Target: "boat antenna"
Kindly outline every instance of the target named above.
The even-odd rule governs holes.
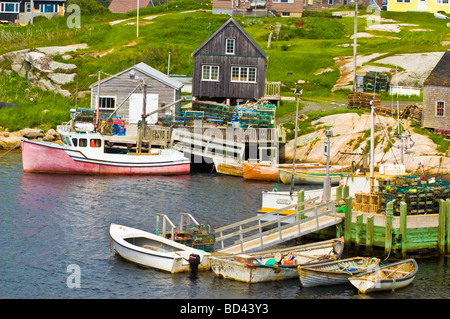
[[[302,95],[302,89],[296,89],[295,92],[297,102],[296,105],[295,126],[294,147],[293,160],[292,164],[292,168],[291,181],[289,194],[292,196],[294,185],[295,164],[296,160],[297,139],[298,131],[298,112],[300,96]]]
[[[100,85],[101,79],[101,71],[99,71],[98,76],[98,88],[97,92],[98,96],[97,97],[98,99],[97,106],[96,123],[95,123],[97,127],[99,124],[99,112],[101,99],[100,96],[100,89],[101,83]]]

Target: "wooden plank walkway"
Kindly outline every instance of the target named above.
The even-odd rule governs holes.
[[[296,210],[294,214],[282,215],[282,212],[288,209],[313,202],[319,198],[314,198],[302,203],[295,204],[267,214],[250,218],[243,221],[219,228],[215,230],[216,236],[216,242],[221,243],[222,247],[218,252],[231,254],[255,252],[280,243],[341,223],[344,219],[337,216],[334,201],[327,202],[301,211]],[[226,248],[223,241],[239,235],[239,239]],[[261,219],[269,215],[276,215],[276,219],[261,223]],[[243,229],[242,226],[252,222],[257,222],[257,225],[251,226]],[[258,233],[244,238],[244,234],[252,231],[256,231]],[[234,228],[239,228],[239,230],[224,235],[224,232]],[[292,220],[295,215],[295,221],[285,224],[283,223],[288,219]],[[264,230],[267,226],[276,224],[275,228]]]

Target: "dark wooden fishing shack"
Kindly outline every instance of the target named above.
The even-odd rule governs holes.
[[[201,45],[192,53],[194,61],[194,65],[192,85],[192,91],[194,100],[205,100],[234,105],[236,100],[257,100],[265,96],[265,82],[267,55],[261,48],[233,18],[231,18],[225,23]]]

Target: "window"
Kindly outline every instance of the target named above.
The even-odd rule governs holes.
[[[289,17],[290,16],[290,12],[282,12],[281,16],[284,17]]]
[[[328,5],[333,5],[333,0],[328,0]]]
[[[31,3],[27,2],[29,3],[25,3],[25,12],[31,12]]]
[[[256,82],[256,68],[250,67],[232,67],[231,74],[232,72],[231,81],[234,82],[249,82],[253,83]]]
[[[226,39],[226,54],[234,54],[235,50],[235,39]]]
[[[440,100],[436,101],[436,116],[444,116],[445,112],[445,101],[438,101]]]
[[[449,0],[436,0],[436,4],[449,4]]]
[[[79,146],[82,147],[86,147],[87,145],[87,139],[85,138],[80,138],[79,141]]]
[[[13,3],[4,2],[0,3],[0,12],[11,13],[15,13],[19,12],[19,3]]]
[[[219,81],[219,66],[202,65],[202,80],[205,81]]]
[[[99,139],[90,139],[90,147],[95,148],[101,147],[101,140]]]
[[[78,139],[76,138],[72,138],[72,142],[74,147],[77,147],[78,145]]]
[[[100,97],[100,109],[115,109],[115,102],[116,98],[114,97]]]
[[[40,12],[45,13],[59,12],[58,11],[58,5],[56,4],[40,4]]]
[[[397,3],[409,3],[412,1],[410,0],[396,0]]]
[[[294,0],[273,0],[273,3],[294,3]]]

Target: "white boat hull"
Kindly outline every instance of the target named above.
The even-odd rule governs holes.
[[[320,264],[320,265],[311,267],[307,266],[298,268],[298,273],[300,282],[303,287],[310,287],[345,284],[349,283],[349,278],[355,275],[370,271],[378,267],[379,259],[375,258],[371,259],[367,258],[361,258],[357,257],[355,258],[346,259],[338,261]],[[339,264],[345,266],[355,267],[355,271],[345,270],[338,270]],[[360,267],[357,265],[359,264],[363,265]],[[356,262],[351,261],[356,259]]]
[[[358,289],[362,293],[369,293],[379,291],[394,291],[405,287],[411,284],[415,278],[418,268],[416,261],[412,259],[409,259],[404,261],[398,262],[380,267],[369,273],[349,278],[350,283]],[[389,279],[382,275],[383,269],[390,268],[395,268],[399,265],[406,264],[408,263],[414,267],[414,271],[407,275],[406,276],[394,279]],[[395,273],[395,269],[393,272]]]
[[[190,271],[190,265],[188,261],[190,254],[196,254],[200,256],[200,264],[197,266],[199,271],[210,270],[209,253],[204,252],[178,243],[160,236],[133,228],[115,224],[111,224],[110,229],[110,235],[112,239],[114,252],[126,260],[147,268],[153,268],[172,273],[185,272]],[[142,242],[148,242],[149,246],[133,244],[134,240]],[[149,245],[154,242],[160,245]]]
[[[271,281],[275,281],[295,278],[297,275],[297,270],[292,268],[270,267],[259,267],[256,265],[242,263],[234,261],[211,257],[210,260],[211,264],[211,268],[217,277],[250,283],[266,282]]]

